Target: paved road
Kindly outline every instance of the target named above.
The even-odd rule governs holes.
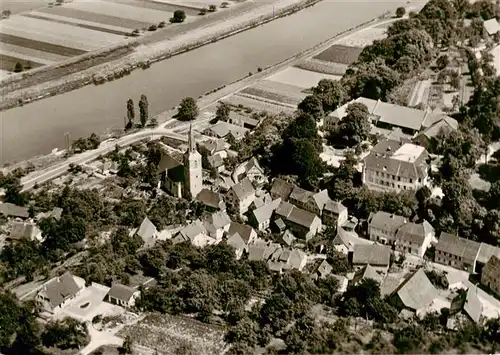
[[[70,164],[81,165],[96,159],[100,156],[108,153],[115,149],[115,146],[125,147],[138,142],[144,139],[153,138],[158,138],[164,136],[186,141],[188,136],[175,133],[170,129],[163,128],[169,123],[171,123],[174,111],[167,111],[160,114],[156,117],[158,122],[165,122],[156,128],[148,129],[125,136],[113,142],[103,142],[97,149],[81,153],[73,156],[61,163],[56,164],[42,171],[38,171],[26,176],[21,179],[21,183],[23,187],[22,191],[26,191],[32,188],[37,184],[39,185],[52,180],[64,174],[68,169]],[[301,53],[271,67],[265,69],[261,72],[227,86],[220,90],[199,99],[198,105],[202,111],[216,102],[241,90],[274,73],[294,65],[302,60],[320,53],[342,38],[348,36],[365,29],[394,21],[394,19],[389,20],[375,21],[339,36],[330,39]],[[198,125],[208,120],[207,118],[193,122],[194,129]]]

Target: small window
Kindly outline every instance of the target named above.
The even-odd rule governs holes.
[[[413,179],[410,178],[409,181],[411,183],[413,183]]]
[[[401,181],[401,177],[399,175],[398,177],[398,181]]]

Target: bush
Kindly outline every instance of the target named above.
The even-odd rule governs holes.
[[[222,2],[220,7],[223,8],[227,8],[229,6],[228,2]]]
[[[207,8],[202,8],[199,13],[200,15],[204,15],[208,12]]]
[[[398,7],[396,10],[396,17],[400,18],[404,16],[406,12],[405,8],[403,7]]]
[[[210,5],[209,7],[209,11],[211,12],[215,12],[217,10],[217,6],[215,5]]]
[[[148,29],[148,31],[156,31],[157,30],[157,26],[155,25],[151,25]]]
[[[168,20],[172,23],[182,23],[186,19],[186,15],[184,11],[182,10],[176,10],[173,15],[173,17]]]
[[[161,21],[158,25],[158,28],[164,28],[166,24],[166,22],[165,21]]]
[[[14,70],[15,73],[18,73],[24,71],[24,67],[22,63],[21,62],[17,62],[15,65]]]

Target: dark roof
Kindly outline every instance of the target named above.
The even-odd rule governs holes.
[[[135,292],[139,291],[138,290],[124,285],[122,284],[117,283],[113,284],[108,292],[108,297],[112,297],[116,299],[121,300],[125,302],[129,302]]]
[[[416,310],[426,307],[432,303],[432,302],[438,295],[437,291],[425,274],[424,270],[421,268],[412,275],[397,288],[395,292],[399,297],[404,306],[411,309]]]
[[[248,178],[245,178],[237,184],[235,184],[232,188],[232,189],[239,200],[242,200],[250,196],[255,193],[255,190],[253,186]]]
[[[61,277],[56,277],[47,282],[44,286],[41,292],[45,294],[49,301],[52,307],[56,307],[62,304],[66,300],[74,297],[79,292],[80,288],[75,281],[73,276],[71,273],[67,272],[60,276]]]
[[[412,243],[421,244],[424,242],[426,236],[426,232],[425,228],[423,224],[417,224],[412,222],[408,222],[403,225],[397,232],[396,237],[398,239],[404,240]]]
[[[227,244],[234,248],[235,249],[239,250],[244,249],[244,250],[248,249],[247,246],[246,242],[243,239],[239,234],[240,233],[235,233],[227,239]]]
[[[369,264],[373,266],[388,266],[390,263],[390,259],[391,251],[390,247],[383,245],[356,244],[355,244],[353,247],[353,264]]]
[[[294,207],[291,203],[284,201],[283,200],[275,211],[276,215],[280,216],[286,219],[287,219],[291,212]]]
[[[429,139],[436,137],[440,132],[446,135],[453,131],[456,131],[458,128],[458,122],[451,117],[445,116],[421,132],[418,136],[422,135]]]
[[[2,214],[8,217],[12,216],[13,217],[27,218],[29,217],[28,208],[26,207],[17,206],[17,205],[10,203],[0,203],[0,214]]]
[[[326,204],[325,205],[324,210],[332,212],[336,214],[339,214],[348,209],[343,204],[337,201],[328,200]]]
[[[369,226],[392,233],[396,233],[396,231],[406,223],[406,218],[401,216],[380,211],[370,214],[368,221]]]
[[[486,273],[496,275],[500,274],[500,257],[493,255],[485,265],[482,271],[484,275],[485,272]]]
[[[236,222],[231,222],[230,229],[229,227],[228,235],[231,236],[236,233],[238,233],[244,241],[246,243],[248,243],[250,239],[251,234],[253,230],[254,229],[250,226]]]
[[[481,243],[477,257],[477,262],[481,262],[479,263],[485,264],[489,261],[492,256],[494,255],[499,258],[500,258],[500,248],[489,244],[483,243]]]
[[[281,197],[283,201],[284,200],[288,199],[292,191],[294,186],[290,183],[280,178],[276,178],[273,182],[270,192],[273,196]]]
[[[293,206],[292,210],[287,219],[289,221],[301,226],[308,228],[310,228],[314,220],[318,218],[315,214]]]
[[[172,155],[168,153],[163,151],[162,154],[157,170],[158,173],[161,173],[167,170],[170,170],[179,166],[182,166],[182,163],[175,159]]]
[[[289,197],[289,198],[300,202],[304,204],[308,202],[309,198],[311,198],[314,194],[314,193],[303,189],[299,187],[295,186],[292,191]]]
[[[454,255],[464,258],[468,260],[475,260],[479,252],[480,244],[474,241],[462,238],[448,233],[442,232],[439,238],[438,243],[435,248],[436,250]]]
[[[205,188],[200,191],[196,197],[196,201],[197,200],[207,206],[214,208],[219,208],[221,203],[223,200],[221,194],[215,192]]]

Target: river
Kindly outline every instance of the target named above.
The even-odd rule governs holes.
[[[65,133],[69,132],[71,140],[94,132],[101,133],[109,129],[123,127],[127,98],[133,98],[136,104],[141,94],[146,94],[149,102],[150,114],[155,115],[178,104],[182,98],[189,96],[195,97],[240,78],[260,67],[265,67],[281,61],[334,36],[338,33],[362,23],[404,4],[404,0],[374,0],[370,1],[342,0],[324,0],[313,7],[217,42],[154,64],[147,70],[137,70],[124,78],[97,86],[92,85],[5,111],[0,113],[0,164],[29,158],[50,152],[54,147],[65,147]]]

